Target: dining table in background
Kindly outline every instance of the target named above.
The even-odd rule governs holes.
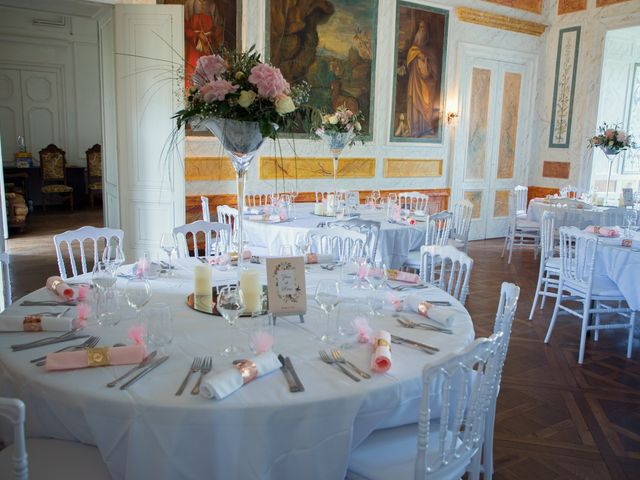
[[[424,365],[439,360],[469,344],[474,338],[474,327],[466,309],[445,292],[434,287],[406,292],[422,292],[425,299],[451,301],[453,335],[401,327],[389,310],[370,319],[372,327],[435,346],[440,351],[432,355],[405,345],[392,345],[392,369],[357,383],[319,359],[318,351],[326,347],[316,339],[324,328],[319,309],[311,297],[320,279],[338,279],[339,272],[329,272],[313,264],[306,276],[309,307],[303,324],[295,317],[278,319],[273,350],[290,357],[305,387],[305,392],[290,393],[283,375],[277,371],[255,380],[219,402],[186,393],[179,397],[174,394],[195,356],[213,355],[213,372],[229,369],[234,358],[218,355],[230,341],[248,343],[248,333],[252,320],[240,319],[237,327],[230,327],[224,319],[191,310],[185,303],[193,285],[193,268],[199,261],[185,258],[173,277],[151,280],[154,301],[168,302],[173,309],[175,338],[166,350],[170,359],[125,391],[105,386],[128,370],[129,366],[93,368],[61,372],[48,372],[29,363],[30,359],[52,350],[48,347],[13,353],[8,345],[33,339],[48,333],[9,333],[0,335],[0,396],[21,398],[27,405],[27,434],[60,438],[97,446],[114,479],[243,478],[282,479],[297,478],[329,480],[345,478],[350,450],[376,429],[416,422],[422,390],[421,374]],[[125,319],[113,327],[87,326],[88,332],[101,336],[101,346],[125,341],[133,320]],[[344,356],[367,371],[371,360],[371,345],[355,343],[342,351]],[[214,270],[214,284],[233,283],[237,272]],[[354,306],[371,292],[343,287],[342,297],[353,297]],[[42,288],[24,297],[33,300],[53,299],[52,294]],[[348,319],[352,308],[346,300],[338,307]],[[263,283],[266,279],[263,265],[248,265],[260,270]],[[117,285],[122,290],[127,281],[119,277]],[[73,281],[90,280],[86,276]],[[408,317],[421,318],[409,312]],[[260,316],[252,322],[264,321]],[[19,308],[20,300],[12,308]]]
[[[546,200],[542,199],[532,199],[529,204],[527,211],[527,219],[540,223],[545,210],[555,213],[555,227],[558,228],[562,226],[572,226],[583,229],[591,225],[608,226],[606,224],[605,213],[615,207],[607,207],[587,205],[583,208],[579,208],[572,206],[553,204]]]
[[[598,281],[597,277],[602,276],[614,283],[625,298],[629,306],[636,311],[640,311],[640,232],[634,232],[632,247],[620,245],[622,241],[621,237],[612,238],[604,237],[599,239],[594,268],[594,282]]]
[[[346,217],[342,219],[357,218],[364,220],[373,220],[381,223],[376,260],[383,262],[389,268],[400,269],[407,259],[410,251],[417,250],[425,243],[426,225],[426,217],[415,217],[416,224],[412,225],[393,223],[388,220],[385,209],[374,209],[361,205],[356,211],[358,217]],[[281,245],[295,245],[296,239],[299,234],[305,235],[312,229],[317,228],[319,224],[326,224],[337,221],[337,217],[314,215],[314,203],[302,203],[294,205],[294,218],[284,221],[272,222],[247,220],[244,225],[246,237],[251,244],[266,250],[268,255],[279,255]]]

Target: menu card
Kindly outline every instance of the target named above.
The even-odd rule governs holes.
[[[294,315],[302,315],[306,313],[307,307],[304,257],[275,257],[266,259],[267,283],[267,294],[268,298],[269,312],[277,316]]]

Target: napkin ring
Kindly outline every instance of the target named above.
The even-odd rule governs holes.
[[[62,280],[56,279],[58,280],[53,280],[51,283],[51,290],[56,291],[59,285],[63,283]]]
[[[426,316],[427,316],[428,311],[432,306],[432,304],[426,301],[423,301],[419,303],[418,307],[418,311],[421,315]]]
[[[626,238],[621,240],[621,245],[624,247],[632,247],[632,239]]]
[[[33,332],[39,332],[43,331],[42,322],[42,316],[38,315],[25,316],[23,323],[23,330]]]
[[[594,232],[595,234],[599,234],[600,232],[600,228],[602,227],[598,226],[594,226],[593,229],[594,227]]]
[[[235,367],[240,371],[243,382],[243,384],[246,384],[253,380],[257,377],[257,368],[255,362],[247,359],[243,359],[233,362]]]
[[[376,341],[376,346],[379,347],[385,347],[390,348],[390,344],[386,339],[382,338],[378,338]]]
[[[86,349],[87,355],[87,363],[88,367],[97,367],[106,366],[110,365],[109,359],[108,352],[109,347],[99,347],[95,348],[90,348]]]

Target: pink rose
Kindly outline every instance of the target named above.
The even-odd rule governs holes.
[[[622,142],[624,142],[626,138],[626,136],[625,132],[622,132],[622,131],[618,133],[617,139]]]
[[[614,130],[612,129],[609,129],[605,130],[605,135],[608,139],[612,139],[614,136]]]
[[[280,69],[267,64],[259,64],[252,68],[251,73],[248,79],[250,83],[256,85],[258,92],[262,97],[273,98],[290,93],[290,86],[281,73]]]
[[[600,140],[598,136],[594,136],[592,139],[592,141],[593,145],[597,145],[600,144]]]
[[[228,93],[235,92],[239,87],[226,80],[215,80],[208,83],[200,89],[200,94],[203,98],[205,102],[210,103],[214,101],[222,101]]]
[[[203,56],[198,59],[194,74],[192,78],[194,84],[203,84],[209,81],[216,80],[214,79],[226,70],[224,59],[219,55],[215,54],[213,55]]]

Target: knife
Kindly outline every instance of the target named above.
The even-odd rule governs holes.
[[[16,352],[17,351],[22,351],[43,346],[53,345],[53,344],[66,342],[88,337],[91,335],[85,334],[81,335],[68,336],[63,338],[59,338],[51,340],[44,341],[39,343],[29,345],[12,347],[12,351]]]
[[[20,303],[19,307],[20,306],[75,306],[78,304],[74,301],[57,301],[53,300],[41,301],[35,301],[25,300]]]
[[[422,343],[409,339],[408,339],[394,335],[391,335],[391,338],[401,342],[416,346],[430,350],[434,352],[439,352],[439,349],[435,347]]]
[[[289,387],[289,392],[295,392],[299,391],[298,386],[293,377],[291,373],[287,367],[285,359],[280,353],[278,356],[278,358],[282,366],[280,369],[285,377]]]
[[[120,390],[125,390],[141,378],[152,370],[159,366],[166,361],[170,357],[167,355],[156,360],[135,376],[127,382],[120,387]]]
[[[138,369],[145,367],[155,358],[157,354],[157,349],[146,356],[143,361],[129,370],[124,374],[118,378],[107,384],[107,387],[111,388],[112,387]]]
[[[285,364],[294,379],[298,389],[297,391],[304,391],[305,389],[290,359],[290,357],[285,357]]]

